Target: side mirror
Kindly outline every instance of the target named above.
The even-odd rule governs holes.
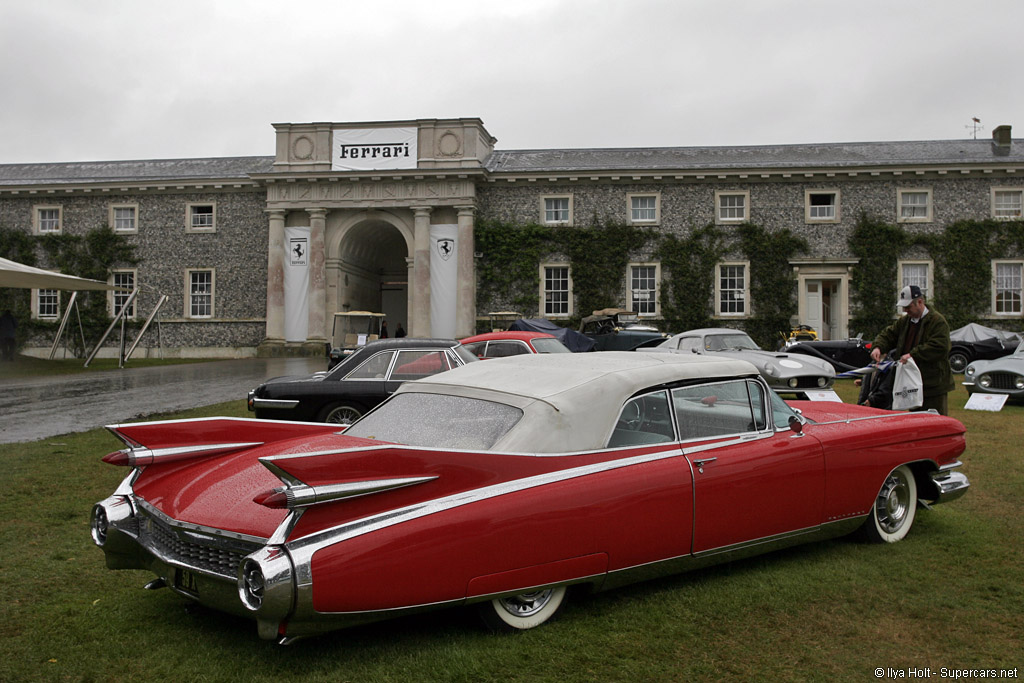
[[[794,432],[796,435],[801,436],[802,434],[802,429],[803,425],[801,421],[796,415],[790,417],[788,422],[790,430]]]

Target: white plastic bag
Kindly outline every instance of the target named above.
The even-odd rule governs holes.
[[[893,399],[892,410],[909,410],[922,407],[923,401],[923,385],[921,373],[913,358],[909,358],[906,363],[897,363],[893,389]]]

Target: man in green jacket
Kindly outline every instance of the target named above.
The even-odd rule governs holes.
[[[919,286],[908,285],[900,291],[897,307],[903,308],[906,314],[882,331],[873,342],[871,354],[872,359],[877,363],[889,350],[896,349],[899,362],[904,363],[912,357],[920,370],[923,384],[923,404],[919,410],[933,409],[944,416],[948,414],[948,393],[954,389],[954,382],[948,357],[951,345],[949,325],[943,316],[925,305],[925,298]]]

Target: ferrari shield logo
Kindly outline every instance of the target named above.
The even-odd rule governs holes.
[[[292,266],[307,266],[308,244],[308,238],[303,237],[299,238],[291,238],[289,242],[289,264]]]
[[[436,245],[437,251],[442,260],[447,261],[453,255],[455,243],[454,239],[447,238],[437,240]]]

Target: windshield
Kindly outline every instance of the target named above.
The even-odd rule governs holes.
[[[784,430],[789,429],[789,420],[796,415],[795,411],[774,391],[768,392],[772,412],[774,425],[777,430]]]
[[[710,335],[705,337],[705,350],[710,351],[759,349],[758,345],[748,336],[742,333],[736,334]]]
[[[415,446],[477,450],[488,450],[521,419],[523,413],[519,408],[495,402],[447,395],[409,392],[396,395],[347,429],[344,434]]]
[[[545,338],[533,338],[532,345],[538,353],[570,353],[570,350],[556,338]]]

